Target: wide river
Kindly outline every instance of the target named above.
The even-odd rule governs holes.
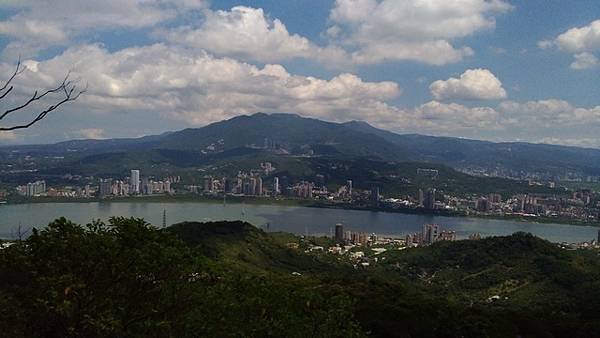
[[[87,223],[94,219],[106,220],[111,216],[132,216],[142,218],[155,225],[162,225],[163,210],[166,210],[168,224],[187,221],[245,220],[268,231],[283,231],[298,234],[322,235],[329,234],[336,223],[344,223],[345,230],[360,231],[385,235],[403,235],[419,231],[425,223],[437,223],[445,230],[454,230],[459,238],[465,238],[472,233],[479,233],[483,236],[508,235],[520,231],[529,232],[554,242],[579,242],[588,241],[597,237],[598,228],[572,225],[523,222],[518,221],[420,215],[364,211],[269,205],[204,203],[192,202],[125,202],[109,203],[55,203],[8,205],[0,205],[0,238],[11,238],[20,224],[23,230],[32,227],[43,227],[56,218],[63,216],[77,223]]]

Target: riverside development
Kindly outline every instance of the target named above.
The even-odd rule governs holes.
[[[385,184],[372,184],[369,189],[359,188],[369,184],[350,178],[342,178],[343,184],[327,182],[332,178],[323,174],[317,174],[310,178],[300,178],[282,174],[271,162],[262,162],[258,167],[229,176],[221,175],[203,175],[199,179],[189,180],[177,175],[161,177],[147,176],[137,169],[132,169],[127,177],[102,177],[65,175],[59,184],[49,185],[43,179],[0,191],[0,201],[25,202],[84,200],[109,200],[128,199],[134,197],[163,196],[168,199],[206,199],[242,201],[247,200],[262,203],[280,203],[284,201],[319,207],[371,210],[437,215],[506,218],[543,222],[598,225],[600,217],[600,194],[589,189],[570,189],[558,187],[554,182],[528,181],[533,191],[542,186],[552,189],[547,192],[520,193],[511,195],[494,192],[487,194],[453,194],[444,190],[444,182],[438,181],[439,170],[419,167],[414,174],[427,182],[427,186],[416,186],[408,193],[383,193],[390,190]],[[409,178],[398,178],[411,184]],[[335,181],[341,181],[338,176]]]

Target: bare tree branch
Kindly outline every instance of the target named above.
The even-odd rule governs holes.
[[[25,129],[30,127],[44,118],[51,112],[67,102],[74,101],[87,90],[87,86],[81,90],[77,90],[76,81],[72,81],[70,78],[70,73],[69,71],[61,83],[61,84],[54,88],[44,91],[41,94],[37,91],[25,102],[15,107],[5,110],[0,116],[0,121],[13,113],[26,108],[31,104],[51,94],[61,94],[62,99],[46,108],[37,114],[33,119],[28,122],[11,126],[0,126],[0,131],[11,131],[19,129]],[[13,79],[23,72],[27,68],[21,68],[20,58],[14,72],[6,82],[0,89],[0,99],[2,99],[8,95],[13,89],[11,83]]]
[[[6,89],[10,84],[14,78],[23,72],[26,68],[21,68],[21,61],[20,57],[19,57],[15,70],[11,76],[3,86],[4,87],[0,88],[0,93]],[[11,91],[13,87],[11,86],[8,91]],[[4,93],[3,98],[5,95]]]

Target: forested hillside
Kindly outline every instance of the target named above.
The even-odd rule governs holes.
[[[357,270],[343,260],[327,254],[305,253],[302,248],[310,241],[321,241],[326,239],[304,239],[281,233],[268,234],[244,222],[181,223],[164,230],[155,228],[138,219],[113,218],[108,224],[97,222],[83,227],[61,218],[23,240],[0,250],[0,332],[9,337],[122,336],[295,336],[333,336],[464,337],[557,336],[590,337],[599,334],[600,312],[600,259],[595,251],[565,251],[550,243],[526,234],[472,241],[444,242],[428,247],[386,252],[378,265]]]

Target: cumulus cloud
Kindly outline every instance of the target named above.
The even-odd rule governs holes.
[[[508,2],[501,0],[428,1],[416,0],[399,1],[393,0],[336,0],[330,16],[340,43],[354,49],[353,58],[356,63],[376,63],[388,60],[408,60],[437,65],[457,62],[474,53],[470,47],[456,47],[452,44],[455,39],[469,36],[480,31],[495,28],[494,14],[508,12],[512,7]]]
[[[205,0],[148,0],[144,1],[130,0],[113,0],[91,1],[70,0],[50,1],[23,0],[17,1],[0,2],[0,9],[15,10],[16,14],[0,22],[0,34],[13,39],[4,51],[10,57],[17,55],[32,55],[39,51],[52,46],[66,46],[76,37],[91,31],[103,31],[121,29],[138,29],[152,26],[173,19],[187,11],[202,9],[207,5]]]
[[[573,54],[575,60],[571,63],[570,68],[577,70],[581,70],[593,68],[598,65],[598,58],[594,53],[600,52],[600,20],[596,20],[586,26],[572,28],[559,35],[554,40],[543,40],[538,43],[538,47],[545,49],[555,46],[561,50]]]
[[[573,53],[588,52],[600,49],[600,20],[597,20],[584,27],[580,27],[572,28],[561,34],[555,39],[555,42],[558,47],[562,49]]]
[[[144,111],[160,113],[174,119],[184,120],[192,124],[200,125],[245,113],[277,111],[292,111],[335,120],[349,117],[362,118],[370,113],[376,115],[378,106],[400,94],[402,89],[394,82],[366,82],[353,74],[343,73],[329,79],[324,79],[290,74],[283,66],[269,64],[261,68],[229,58],[220,58],[204,53],[194,53],[186,49],[162,44],[155,44],[149,46],[128,48],[112,53],[99,45],[87,45],[71,48],[55,58],[41,62],[27,61],[30,66],[20,78],[20,84],[26,88],[38,88],[42,86],[50,86],[63,76],[65,69],[73,68],[73,76],[85,79],[89,85],[89,91],[76,103],[85,106],[85,110],[103,113],[110,111]],[[3,69],[10,69],[8,64]]]
[[[467,129],[476,128],[480,130],[490,130],[502,128],[499,122],[499,114],[495,109],[488,107],[468,107],[460,104],[452,103],[443,103],[436,101],[431,101],[415,108],[407,113],[417,119],[418,123],[417,128],[429,130],[436,132],[444,131],[447,132],[455,132]]]
[[[333,47],[319,47],[304,37],[289,32],[283,22],[277,19],[272,19],[265,15],[263,9],[240,6],[236,6],[229,11],[214,11],[206,10],[200,27],[185,26],[166,31],[159,32],[158,34],[166,37],[169,41],[207,51],[222,56],[228,56],[250,61],[273,62],[298,58],[311,58],[339,62],[343,62],[347,57],[342,49]]]
[[[493,73],[486,69],[468,69],[458,78],[451,78],[447,80],[440,80],[433,82],[430,86],[430,90],[433,96],[438,100],[450,100],[454,99],[475,100],[493,100],[506,98],[507,94],[503,87],[501,82]]]
[[[586,52],[582,53],[576,54],[574,56],[575,60],[571,63],[570,67],[573,69],[577,70],[581,70],[594,68],[598,66],[599,62],[598,58],[593,54]]]
[[[510,101],[502,102],[499,107],[501,111],[509,115],[514,125],[518,125],[522,128],[554,128],[558,126],[562,128],[566,127],[597,126],[600,122],[600,106],[589,108],[576,107],[564,100],[552,99],[546,100],[530,101],[522,103]]]
[[[163,44],[128,48],[111,53],[100,45],[87,45],[70,48],[62,54],[45,61],[26,61],[29,66],[19,79],[19,85],[28,91],[34,88],[49,87],[64,75],[64,68],[73,68],[73,76],[84,78],[89,84],[88,92],[70,108],[78,116],[83,113],[101,115],[108,119],[117,119],[121,111],[144,114],[150,119],[160,117],[199,126],[238,115],[259,112],[294,112],[303,115],[332,121],[365,120],[381,127],[400,131],[450,134],[472,130],[494,130],[500,128],[498,112],[490,107],[469,107],[459,104],[434,101],[412,108],[400,108],[388,102],[401,95],[401,89],[394,81],[367,82],[353,74],[343,73],[328,79],[292,74],[281,65],[271,64],[259,67],[224,57],[216,57],[206,53],[198,54],[187,49]],[[85,127],[76,135],[94,138],[109,136],[96,128]],[[10,65],[2,64],[0,70],[9,69]]]

